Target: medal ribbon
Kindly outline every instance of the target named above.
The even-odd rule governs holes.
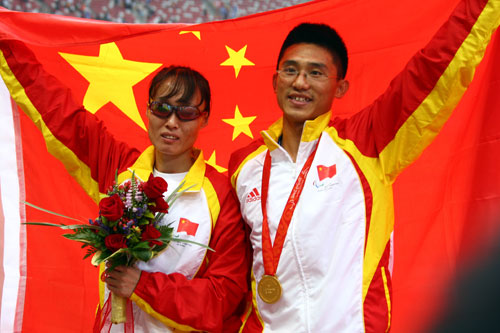
[[[263,170],[261,194],[261,203],[263,219],[262,232],[262,245],[263,259],[265,274],[275,276],[290,222],[304,186],[306,178],[312,164],[318,145],[308,158],[301,170],[289,196],[280,220],[273,245],[271,239],[266,208],[269,189],[269,185],[271,166],[271,160],[270,151],[268,150],[265,158]]]

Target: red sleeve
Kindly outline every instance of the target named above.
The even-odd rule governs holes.
[[[182,274],[176,273],[170,274],[142,272],[140,280],[131,298],[142,308],[168,326],[186,330],[199,330],[213,332],[228,331],[233,332],[238,330],[240,323],[239,314],[240,306],[244,306],[244,296],[248,289],[249,255],[249,246],[246,239],[243,221],[240,214],[239,207],[235,194],[226,183],[224,195],[220,196],[221,210],[209,245],[216,252],[208,251],[206,258],[207,266],[202,268],[195,278],[188,280]],[[145,309],[141,302],[137,302],[137,296],[153,309]]]
[[[30,49],[22,42],[3,38],[0,42],[0,48],[6,60],[8,68],[4,68],[2,74],[16,102],[42,132],[49,152],[61,161],[69,172],[95,200],[96,189],[89,188],[99,185],[98,190],[103,194],[114,179],[116,170],[122,171],[132,164],[140,153],[125,143],[119,142],[110,134],[103,122],[86,110],[78,103],[74,99],[70,89],[47,72]]]
[[[498,4],[490,0],[469,0],[460,2],[451,15],[425,47],[414,55],[400,74],[395,77],[386,91],[373,103],[349,119],[334,119],[331,124],[337,131],[340,138],[353,141],[361,154],[365,156],[379,158],[384,172],[391,180],[418,157],[425,148],[436,136],[465,92],[472,79],[476,68],[482,59],[491,36],[498,24]]]

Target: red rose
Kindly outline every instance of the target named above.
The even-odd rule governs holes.
[[[163,244],[161,241],[155,240],[154,239],[161,237],[161,232],[153,226],[151,225],[147,225],[144,230],[141,236],[141,240],[143,241],[150,240],[149,243],[150,246],[156,245],[160,245],[159,246]]]
[[[153,200],[157,198],[162,197],[164,192],[166,192],[168,188],[168,184],[167,183],[163,178],[159,177],[155,177],[151,173],[148,180],[144,185],[144,186],[143,190],[146,195],[148,198]]]
[[[100,214],[106,218],[111,221],[115,221],[122,217],[124,209],[124,204],[118,194],[114,194],[113,196],[104,198],[99,203]]]
[[[155,206],[150,206],[150,209],[153,213],[158,212],[164,213],[168,213],[169,206],[167,202],[161,197],[155,199]]]
[[[105,245],[110,251],[114,252],[121,248],[127,248],[126,239],[123,234],[112,234],[105,237]]]

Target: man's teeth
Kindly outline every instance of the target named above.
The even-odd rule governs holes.
[[[291,98],[290,96],[291,99],[296,101],[305,102],[310,101],[310,99],[305,97],[292,96]]]
[[[164,137],[168,139],[176,139],[176,137],[175,136],[165,135]]]

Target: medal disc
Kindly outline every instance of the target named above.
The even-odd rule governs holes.
[[[281,285],[279,281],[276,276],[272,275],[263,275],[261,279],[258,284],[258,293],[261,299],[265,302],[269,304],[275,303],[280,299],[282,291]]]

